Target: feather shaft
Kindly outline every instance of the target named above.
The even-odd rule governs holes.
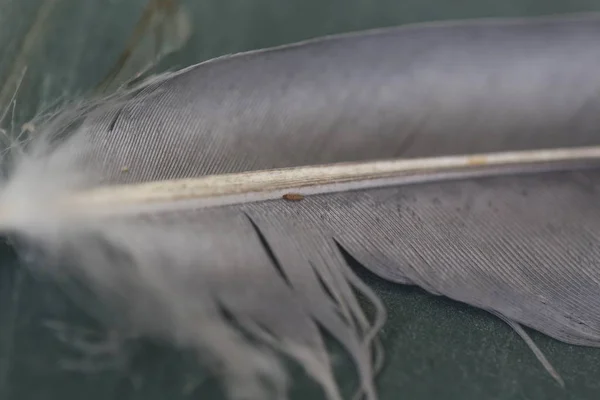
[[[558,170],[592,168],[600,165],[600,146],[574,148],[551,149],[480,154],[349,163],[277,169],[231,174],[213,175],[192,179],[169,180],[136,184],[107,186],[76,194],[67,201],[67,207],[78,206],[116,211],[115,206],[134,206],[137,211],[141,205],[156,203],[167,203],[193,200],[195,208],[216,205],[229,205],[238,203],[276,199],[291,191],[307,194],[320,194],[411,183],[482,176],[488,176]]]

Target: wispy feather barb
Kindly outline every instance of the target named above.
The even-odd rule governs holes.
[[[596,346],[600,344],[600,225],[598,196],[600,147],[600,16],[591,15],[514,20],[493,20],[413,26],[325,38],[284,47],[224,57],[152,79],[140,87],[57,115],[17,155],[0,194],[0,227],[28,238],[43,255],[43,271],[53,276],[79,278],[115,310],[121,326],[143,335],[154,335],[195,351],[224,377],[229,396],[236,399],[286,398],[288,381],[276,352],[283,352],[301,364],[322,387],[328,400],[344,398],[336,383],[321,329],[342,344],[357,366],[360,393],[370,400],[378,398],[372,379],[383,357],[376,337],[386,314],[374,293],[354,275],[343,255],[344,251],[377,275],[398,283],[418,285],[432,293],[446,296],[498,314],[524,335],[518,324],[524,324],[568,343]],[[356,295],[361,292],[374,305],[375,315],[366,315]],[[286,201],[282,196],[292,193],[298,201]]]

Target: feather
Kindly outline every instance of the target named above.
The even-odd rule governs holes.
[[[17,242],[24,256],[40,256],[37,271],[57,279],[81,280],[111,309],[112,322],[135,334],[155,336],[194,351],[223,377],[229,397],[236,399],[286,398],[290,380],[282,370],[281,353],[298,362],[332,400],[346,397],[336,384],[324,333],[335,338],[351,356],[358,374],[358,393],[370,400],[378,398],[373,380],[383,361],[377,336],[386,316],[381,302],[350,268],[348,257],[385,279],[422,288],[489,311],[509,322],[523,336],[519,323],[569,343],[598,347],[600,340],[600,273],[598,187],[600,180],[600,76],[595,69],[600,60],[600,15],[570,16],[425,24],[327,37],[281,47],[223,57],[153,78],[133,89],[64,110],[48,120],[24,145],[13,150],[0,196],[0,228],[27,240]]]

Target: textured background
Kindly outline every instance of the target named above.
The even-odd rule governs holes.
[[[565,345],[533,332],[534,339],[566,381],[566,389],[561,389],[547,374],[524,343],[504,323],[483,312],[444,299],[432,297],[415,288],[390,285],[365,275],[385,301],[390,318],[383,332],[388,364],[378,381],[382,400],[411,399],[483,399],[496,400],[597,399],[600,395],[600,350]],[[57,289],[26,274],[7,247],[0,252],[0,400],[75,399],[221,399],[219,387],[194,364],[191,357],[155,343],[132,342],[112,353],[110,335],[99,327]],[[27,67],[15,104],[2,125],[21,124],[56,101],[91,92],[118,61],[148,0],[0,0],[0,106],[7,107],[25,67]],[[193,32],[181,49],[162,59],[157,69],[176,68],[227,53],[280,44],[326,34],[421,21],[498,16],[519,16],[600,10],[600,0],[454,0],[191,0],[184,2]],[[158,49],[178,45],[177,34],[170,40],[159,40],[150,32],[136,48],[137,61],[152,60]],[[301,377],[293,392],[299,398],[316,398],[316,387]],[[340,357],[337,369],[345,387],[351,390],[353,381],[352,369]],[[88,347],[96,342],[97,355],[87,361],[77,349],[78,340],[85,339]],[[142,64],[133,64],[122,76],[133,73]]]

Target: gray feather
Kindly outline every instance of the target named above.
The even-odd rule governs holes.
[[[381,303],[347,266],[342,249],[379,276],[398,283],[418,285],[432,293],[465,302],[570,343],[597,346],[600,342],[600,277],[598,169],[553,171],[523,174],[416,183],[308,196],[298,203],[278,199],[212,207],[163,210],[124,217],[73,216],[72,210],[55,208],[54,199],[74,191],[104,186],[316,164],[593,145],[600,145],[600,73],[600,16],[483,21],[413,26],[321,39],[285,47],[224,57],[153,79],[142,87],[60,114],[19,155],[0,196],[0,227],[20,232],[39,244],[54,263],[45,265],[50,273],[81,276],[135,331],[168,339],[181,346],[193,348],[223,375],[233,398],[285,398],[287,383],[275,353],[280,350],[298,361],[323,388],[328,399],[341,399],[320,327],[342,344],[356,363],[361,391],[370,400],[377,398],[372,378],[381,362],[375,335],[385,318]],[[368,318],[356,297],[358,290],[375,305],[375,318]],[[67,257],[75,267],[58,262]]]

